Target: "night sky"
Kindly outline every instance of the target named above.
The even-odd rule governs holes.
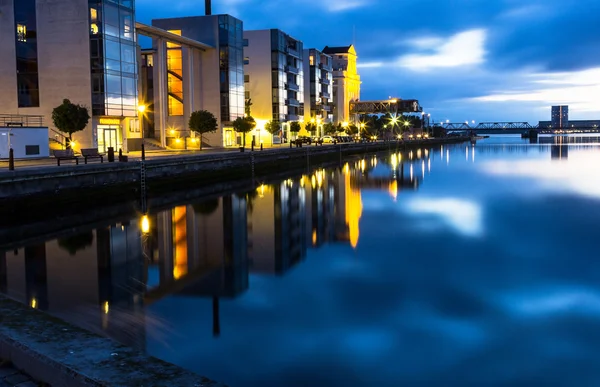
[[[417,98],[435,121],[536,121],[550,119],[550,106],[554,104],[570,104],[570,119],[600,119],[600,0],[330,0],[213,0],[213,14],[227,13],[244,20],[244,29],[278,28],[303,41],[306,48],[355,44],[359,57],[359,71],[362,77],[362,100],[385,99],[391,96],[407,99]],[[200,0],[137,0],[137,21],[149,24],[152,18],[204,15],[204,2]]]

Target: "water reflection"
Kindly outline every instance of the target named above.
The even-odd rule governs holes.
[[[305,386],[310,385],[448,385],[448,379],[459,385],[520,384],[549,381],[566,386],[569,374],[556,365],[573,358],[586,363],[584,383],[599,380],[594,354],[600,338],[596,333],[599,292],[593,263],[597,250],[598,189],[599,146],[577,142],[566,144],[569,158],[554,161],[555,147],[566,143],[528,144],[528,139],[490,139],[471,145],[446,146],[355,159],[332,168],[319,169],[278,181],[269,181],[244,192],[183,203],[131,219],[117,219],[108,224],[64,232],[60,237],[0,251],[0,290],[33,307],[51,312],[199,373],[234,386],[261,385]]]

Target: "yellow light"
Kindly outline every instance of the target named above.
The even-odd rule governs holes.
[[[103,309],[105,314],[108,314],[109,312],[109,303],[107,300],[104,304]]]
[[[181,138],[177,138],[176,141],[176,143],[181,143]]]
[[[30,304],[31,308],[32,308],[36,309],[37,307],[37,302],[36,298],[32,298]]]
[[[140,113],[144,113],[146,109],[146,106],[144,105],[140,105],[138,106],[138,110]]]
[[[311,185],[313,189],[316,187],[316,177],[313,175],[311,178]]]
[[[71,149],[75,149],[77,144],[76,141],[71,141],[70,144]]]
[[[172,129],[169,131],[171,135],[174,135],[175,134],[175,130],[173,129]]]
[[[265,188],[264,184],[261,184],[261,185],[257,190],[259,194],[260,199],[261,198],[264,198]]]
[[[316,178],[317,180],[317,184],[319,188],[322,186],[323,180],[323,174],[321,172],[317,172]]]
[[[317,239],[317,235],[316,230],[313,230],[312,237],[312,242],[313,246],[316,246]]]
[[[300,180],[300,184],[303,189],[305,185],[305,182],[306,176],[302,176],[302,178]]]
[[[120,125],[121,121],[120,119],[116,118],[99,118],[99,124],[106,125]]]
[[[344,172],[346,175],[349,174],[349,165],[347,162],[344,166]]]
[[[149,233],[150,231],[150,224],[149,219],[147,215],[144,215],[141,220],[141,231],[145,234]]]
[[[315,119],[313,118],[309,121],[314,124],[315,123]]]
[[[199,139],[197,138],[193,138],[192,141],[194,143],[198,143]]]
[[[349,123],[347,122],[343,122],[342,124],[342,128],[343,127],[345,128],[349,126]]]
[[[408,127],[410,124],[407,120],[406,122],[405,120],[404,125]]]
[[[396,154],[392,154],[391,159],[391,164],[394,169],[398,166],[398,159]]]

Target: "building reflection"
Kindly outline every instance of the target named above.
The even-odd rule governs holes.
[[[395,201],[402,190],[417,189],[422,178],[412,171],[416,164],[424,166],[429,154],[418,152],[407,154],[394,154],[384,159],[372,157],[347,163],[342,167],[328,170],[320,169],[309,174],[273,184],[265,184],[250,192],[216,198],[143,215],[138,219],[79,231],[63,238],[32,244],[14,250],[0,252],[0,291],[23,301],[32,307],[47,311],[90,330],[106,334],[129,346],[144,350],[148,330],[156,324],[145,308],[166,297],[193,297],[210,299],[214,336],[220,336],[220,304],[222,300],[238,297],[248,289],[250,274],[283,276],[305,259],[308,246],[318,247],[326,243],[341,243],[357,249],[360,236],[360,221],[363,214],[363,192],[370,190],[384,191]]]

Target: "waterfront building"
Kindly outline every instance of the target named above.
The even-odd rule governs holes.
[[[303,122],[304,116],[303,43],[278,29],[262,30],[244,31],[244,58],[245,96],[246,100],[251,102],[250,110],[257,123],[255,130],[249,136],[257,142],[269,143],[275,138],[263,129],[266,122],[275,121],[282,123],[282,136],[291,139],[290,122]]]
[[[65,98],[89,108],[91,119],[86,129],[73,135],[77,147],[98,147],[103,151],[110,147],[127,149],[127,138],[139,136],[136,37],[134,2],[130,0],[117,2],[105,0],[56,0],[51,2],[38,0],[0,0],[0,107],[0,114],[34,115],[43,116],[45,125],[55,131],[51,118],[52,110],[63,102]],[[51,132],[51,136],[63,134]]]
[[[568,106],[552,106],[551,111],[551,124],[553,128],[558,129],[569,128],[569,115],[568,110],[569,112]]]
[[[333,121],[337,124],[351,121],[350,110],[349,111],[350,102],[360,100],[360,89],[361,81],[357,69],[357,54],[353,45],[340,47],[324,47],[323,53],[331,56],[333,63]]]
[[[304,50],[304,56],[303,60],[304,70],[304,114],[306,123],[310,122],[314,124],[316,128],[316,136],[323,136],[322,125],[333,121],[332,92],[333,84],[333,76],[332,57],[316,49],[313,48]]]
[[[184,142],[194,137],[187,126],[192,111],[207,110],[214,114],[220,124],[217,132],[205,134],[203,138],[206,144],[215,147],[237,145],[236,136],[232,126],[233,120],[244,115],[244,83],[242,21],[229,15],[208,15],[200,16],[152,20],[152,26],[144,29],[153,39],[153,49],[142,51],[142,94],[148,99],[148,104],[153,106],[152,115],[148,117],[148,129],[154,137],[161,138],[162,146],[185,147]],[[176,41],[172,41],[173,35],[181,37]]]
[[[248,251],[249,257],[252,261],[252,272],[282,275],[286,273],[289,269],[304,259],[306,253],[305,220],[306,203],[305,192],[298,182],[289,180],[273,185],[261,185],[248,201]]]

